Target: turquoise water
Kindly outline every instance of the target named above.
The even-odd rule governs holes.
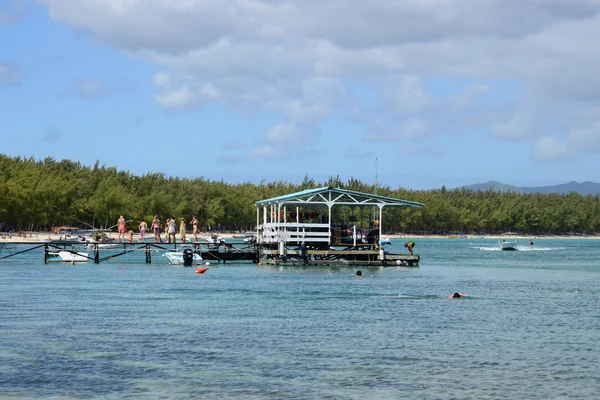
[[[119,398],[170,399],[497,399],[597,398],[600,391],[600,310],[600,240],[537,240],[532,250],[525,241],[519,252],[496,252],[497,241],[482,239],[419,239],[415,251],[422,256],[421,268],[362,268],[364,279],[354,278],[355,269],[315,269],[260,267],[253,264],[212,265],[205,275],[196,275],[194,269],[143,263],[143,253],[97,265],[43,265],[41,253],[0,261],[0,398],[114,399]],[[470,294],[468,298],[451,300],[446,297],[456,291]],[[399,242],[388,249],[403,252]]]

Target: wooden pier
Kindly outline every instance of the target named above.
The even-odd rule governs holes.
[[[390,254],[384,251],[381,259],[382,251],[371,246],[320,249],[280,248],[274,249],[272,245],[250,244],[233,242],[216,244],[203,242],[188,242],[184,245],[192,246],[195,253],[199,254],[204,261],[223,263],[251,262],[256,264],[285,265],[338,266],[396,266],[419,267],[420,255],[408,255]],[[76,241],[12,241],[10,245],[15,245],[14,252],[5,251],[0,254],[0,260],[6,259],[37,250],[41,250],[45,264],[69,262],[58,259],[54,259],[51,255],[61,252],[67,252],[74,255],[86,254],[80,260],[72,263],[91,262],[98,264],[121,257],[127,254],[144,254],[140,258],[147,264],[152,264],[154,256],[159,252],[175,251],[182,243],[117,243],[112,248],[103,248],[100,243],[87,243]]]

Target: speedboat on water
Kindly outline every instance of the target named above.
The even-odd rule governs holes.
[[[83,263],[88,262],[89,258],[88,257],[88,253],[84,252],[78,252],[66,250],[59,250],[61,251],[49,252],[49,260],[52,261],[71,263]]]
[[[501,249],[502,250],[509,250],[509,251],[513,250],[517,250],[517,241],[515,240],[503,240],[498,242]]]
[[[170,264],[175,265],[183,265],[187,266],[196,265],[200,265],[203,260],[199,254],[195,252],[192,246],[188,245],[184,245],[179,247],[176,251],[172,252],[167,252],[162,255],[166,257]]]
[[[385,237],[381,239],[380,244],[383,245],[392,244],[391,240],[387,237]]]

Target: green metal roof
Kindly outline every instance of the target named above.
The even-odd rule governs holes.
[[[378,205],[402,207],[424,207],[422,203],[408,201],[372,194],[337,188],[327,187],[309,189],[294,193],[263,200],[257,201],[256,206],[275,204],[294,204],[298,205],[321,204],[326,204],[330,203],[338,205]]]

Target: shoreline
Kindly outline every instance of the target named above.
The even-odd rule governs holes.
[[[538,236],[516,235],[484,235],[480,236],[466,235],[462,237],[455,235],[423,235],[395,234],[385,235],[382,236],[391,240],[402,239],[424,240],[431,239],[445,239],[458,241],[467,239],[472,240],[484,240],[488,239],[493,240],[547,240],[557,239],[564,240],[600,240],[600,235],[542,235]],[[25,238],[14,233],[11,238],[8,237],[4,238],[0,237],[0,242],[8,243],[13,242],[22,242],[26,241],[37,242],[48,240],[60,240],[60,235],[49,232],[28,232]],[[215,233],[221,238],[227,240],[244,234],[238,233]],[[200,243],[205,241],[213,235],[211,234],[202,233],[197,235]],[[118,235],[117,231],[108,233],[108,236],[116,242]],[[140,233],[134,233],[133,240],[135,244],[140,240]],[[190,233],[186,233],[186,237],[188,241],[194,236]],[[146,239],[154,237],[152,234],[146,234]],[[126,234],[126,242],[128,242],[128,235]],[[179,242],[179,235],[177,232],[177,239]],[[164,241],[164,232],[161,235]]]

